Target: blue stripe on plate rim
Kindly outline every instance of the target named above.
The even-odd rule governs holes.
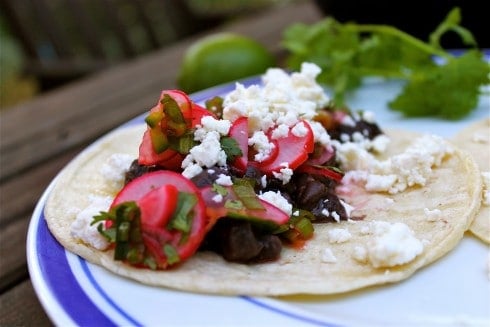
[[[93,325],[102,326],[115,326],[114,322],[101,311],[90,299],[80,286],[70,267],[66,257],[68,253],[51,234],[44,218],[43,210],[48,193],[54,183],[54,180],[38,203],[34,212],[29,226],[27,248],[28,264],[32,282],[37,295],[51,320],[57,324],[89,326]],[[289,311],[257,298],[249,296],[237,296],[241,299],[261,309],[276,313],[282,316],[305,323],[318,326],[337,326],[332,323]],[[132,326],[142,326],[139,322],[116,304],[97,282],[85,260],[78,257],[83,272],[93,287],[104,300],[111,307]],[[224,94],[231,91],[235,88],[235,83],[227,83],[190,95],[193,101],[200,103],[211,97]],[[260,83],[260,78],[256,76],[238,81],[245,86]],[[146,112],[122,125],[121,128],[143,122]]]

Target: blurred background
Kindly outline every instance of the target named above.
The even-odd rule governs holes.
[[[5,107],[21,102],[41,92],[47,91],[99,70],[157,49],[162,48],[187,36],[199,33],[244,15],[249,15],[259,10],[293,1],[294,0],[0,0],[0,106]]]
[[[0,108],[10,106],[99,70],[163,47],[191,35],[199,33],[245,15],[252,15],[258,11],[290,2],[308,0],[0,0]],[[463,25],[473,32],[481,47],[490,47],[489,20],[484,17],[488,12],[484,1],[447,0],[377,1],[350,0],[313,0],[324,15],[332,15],[341,22],[354,21],[361,23],[380,23],[394,25],[426,41],[428,35],[454,6],[460,6],[463,14]],[[444,40],[444,46],[450,48],[465,47],[457,37],[449,35]]]

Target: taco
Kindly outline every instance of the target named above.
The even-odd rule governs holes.
[[[221,294],[279,295],[298,294],[334,294],[371,286],[400,281],[449,252],[460,241],[480,206],[481,176],[473,159],[439,137],[400,131],[382,133],[368,113],[345,113],[330,108],[328,100],[314,80],[319,71],[312,65],[290,75],[277,69],[266,72],[262,86],[254,85],[248,88],[240,85],[224,99],[221,120],[176,91],[164,91],[144,123],[122,128],[107,135],[76,158],[57,177],[46,203],[45,218],[52,233],[66,249],[117,274],[146,284],[188,291]],[[256,256],[248,257],[251,247],[243,234],[257,237],[261,246]],[[170,146],[158,152],[162,129]],[[219,137],[226,142],[206,146],[206,138]],[[188,132],[192,134],[193,145],[182,150],[181,145],[189,141]],[[267,115],[256,115],[259,108],[267,108]],[[221,101],[213,100],[209,108],[216,109]],[[289,114],[302,108],[295,121]],[[238,229],[236,238],[230,241],[229,234]],[[280,250],[278,255],[271,254],[278,246]],[[172,138],[181,131],[178,142]]]
[[[490,245],[490,158],[490,119],[488,118],[471,124],[462,130],[453,138],[453,142],[461,148],[471,154],[478,165],[483,178],[483,186],[482,203],[481,208],[470,227],[470,231],[484,242]]]

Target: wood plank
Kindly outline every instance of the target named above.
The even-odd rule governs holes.
[[[174,87],[180,61],[184,52],[192,42],[201,36],[195,36],[173,46],[137,59],[125,65],[119,66],[42,96],[31,102],[0,112],[0,146],[4,153],[0,158],[0,180],[24,170],[50,157],[70,148],[94,139],[98,136],[130,118],[148,109],[154,102],[156,97],[161,89]],[[219,30],[237,32],[253,37],[276,53],[280,50],[279,40],[285,27],[293,21],[313,22],[319,18],[318,12],[310,2],[301,3],[285,7],[271,15],[267,12],[255,17],[246,19],[223,27]],[[29,128],[19,133],[18,128],[29,122]]]
[[[26,242],[27,230],[29,222],[29,215],[21,217],[17,220],[0,229],[0,240],[1,244],[0,249],[0,256],[1,260],[0,267],[0,292],[19,282],[28,278],[26,259]]]
[[[0,184],[0,215],[0,228],[8,224],[8,223],[22,215],[27,215],[32,213],[35,205],[50,182],[56,175],[82,148],[77,148],[36,167],[21,175],[4,183]]]
[[[53,324],[48,317],[36,296],[34,289],[30,281],[26,280],[14,288],[3,294],[0,298],[0,306],[1,310],[0,319],[0,326],[36,326],[40,327],[47,326],[53,326]]]
[[[63,166],[71,160],[83,148],[77,148],[39,166],[18,177],[0,185],[0,221],[0,291],[6,288],[22,279],[27,277],[27,273],[26,250],[25,246],[26,242],[27,230],[35,205],[48,185]]]

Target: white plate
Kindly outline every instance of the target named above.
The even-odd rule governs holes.
[[[52,182],[37,205],[32,217],[28,233],[27,250],[29,270],[35,291],[48,314],[56,325],[111,326],[115,325],[134,326],[147,325],[158,326],[298,326],[377,325],[383,324],[400,325],[490,325],[490,303],[489,248],[469,235],[450,253],[430,266],[419,271],[411,278],[401,283],[378,287],[337,296],[295,296],[283,298],[267,298],[243,296],[230,297],[196,294],[146,286],[114,275],[64,250],[51,235],[44,220],[43,211],[46,197],[52,187]],[[400,90],[400,83],[369,79],[361,89],[349,98],[350,108],[369,110],[375,113],[381,127],[396,127],[425,132],[430,132],[449,137],[470,122],[490,116],[490,95],[482,97],[477,109],[463,120],[455,122],[433,119],[407,119],[388,109],[386,103]],[[191,96],[197,103],[216,95],[222,95],[235,88],[233,83],[201,92]],[[143,115],[120,127],[142,121]],[[245,85],[258,82],[257,78],[244,80]]]

